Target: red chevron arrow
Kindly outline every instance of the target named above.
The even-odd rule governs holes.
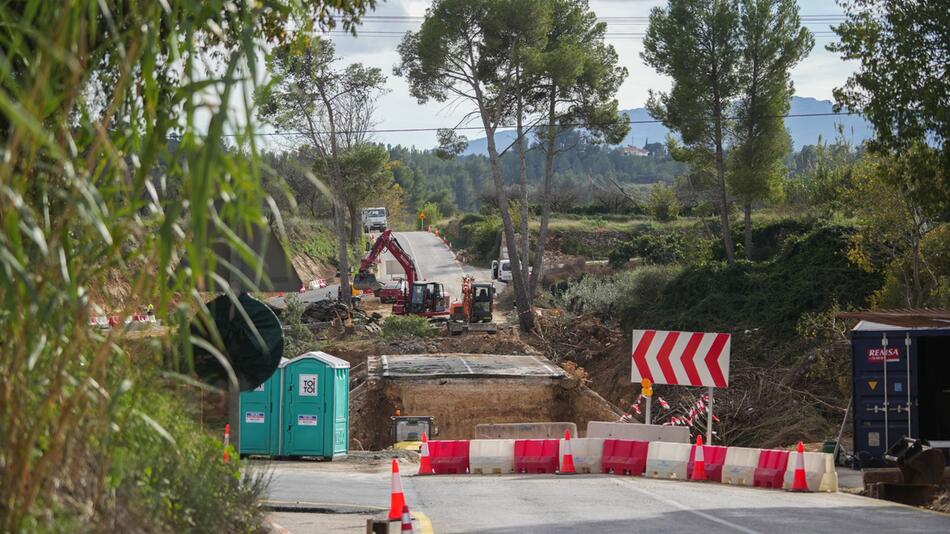
[[[690,338],[681,357],[681,360],[691,386],[701,386],[702,383],[697,370],[694,359],[697,350],[704,336],[702,332],[696,332],[691,334]]]
[[[729,338],[729,334],[717,334],[705,358],[705,363],[713,380],[716,387],[723,388],[727,386],[719,361],[719,358],[722,353],[724,347]]]
[[[633,361],[642,378],[649,378],[652,382],[653,378],[646,360],[646,355],[655,335],[656,331],[652,330],[645,330],[639,342],[633,352]]]
[[[677,380],[673,369],[670,363],[670,355],[679,336],[680,332],[673,331],[667,333],[666,337],[657,355],[657,360],[665,379],[668,384],[676,384]]]

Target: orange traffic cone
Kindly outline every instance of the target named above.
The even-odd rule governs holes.
[[[408,506],[404,504],[402,511],[402,515],[401,532],[404,533],[409,532],[409,533],[413,532],[411,517],[409,511]]]
[[[695,449],[694,463],[691,480],[696,481],[703,481],[707,480],[704,457],[703,440],[701,435],[697,435]]]
[[[391,506],[388,518],[391,521],[400,520],[403,509],[406,505],[405,498],[401,482],[397,460],[393,457],[392,464]]]
[[[790,491],[806,492],[810,491],[808,487],[804,463],[804,451],[803,442],[799,440],[797,447],[796,460],[793,483]]]
[[[571,447],[571,441],[570,431],[566,429],[564,436],[565,441],[563,446],[565,447],[561,467],[557,474],[576,474]]]
[[[422,436],[422,443],[420,453],[421,454],[418,475],[429,475],[434,474],[431,464],[427,434],[424,432]]]

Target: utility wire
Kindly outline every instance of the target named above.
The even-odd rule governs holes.
[[[483,126],[456,126],[451,128],[437,127],[399,128],[377,129],[361,131],[337,131],[338,135],[360,133],[371,134],[394,133],[432,132],[443,130],[461,131],[466,130],[483,130]],[[840,113],[830,112],[791,114],[766,116],[762,118],[795,118],[857,115],[857,112],[838,112]],[[280,131],[276,132],[254,132],[254,137],[285,136],[296,136],[311,135],[311,132],[295,131]],[[558,127],[576,127],[581,128],[590,126],[590,123],[560,123]],[[663,121],[652,119],[654,120],[632,120],[627,124],[654,124],[659,123]],[[496,127],[496,134],[498,129],[514,129],[516,125],[501,125]],[[243,136],[248,134],[221,134],[227,137]],[[726,117],[725,120],[735,120],[739,117]],[[317,135],[325,135],[329,132],[316,132]]]

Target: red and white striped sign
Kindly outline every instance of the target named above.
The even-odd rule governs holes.
[[[643,378],[648,378],[655,384],[716,387],[723,388],[728,387],[731,334],[648,330],[635,330],[633,334],[632,369],[632,381],[639,384]]]

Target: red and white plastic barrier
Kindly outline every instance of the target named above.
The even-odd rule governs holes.
[[[468,440],[437,440],[427,442],[430,461],[432,469],[435,474],[464,474],[469,472],[469,459],[470,449]]]
[[[514,446],[514,463],[515,471],[521,473],[556,473],[559,463],[559,439],[540,439],[530,440],[516,440]]]
[[[576,472],[597,473],[683,480],[697,479],[736,485],[791,489],[795,480],[795,453],[780,450],[717,446],[672,442],[601,438],[572,438],[569,445]],[[427,441],[428,455],[434,474],[472,474],[547,473],[565,472],[566,441],[562,439],[473,439]],[[838,486],[832,456],[824,453],[803,453],[803,462],[808,491],[837,492]],[[696,452],[701,445],[704,476],[696,474]]]

